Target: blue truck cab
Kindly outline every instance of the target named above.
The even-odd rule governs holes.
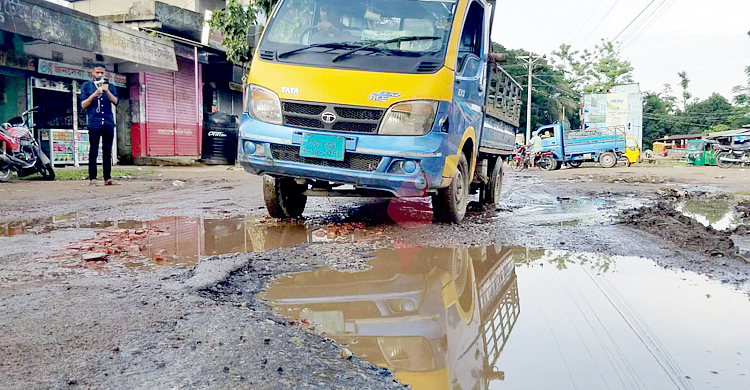
[[[624,161],[627,165],[640,161],[640,151],[636,142],[633,138],[626,135],[625,126],[617,126],[601,128],[570,129],[558,123],[541,127],[536,130],[542,139],[543,150],[552,152],[556,161],[556,169],[565,164],[574,167],[578,167],[584,162],[597,162],[606,168],[614,167],[618,161]]]
[[[262,33],[248,36],[250,47],[256,47],[245,90],[245,113],[241,124],[238,160],[247,172],[264,177],[264,198],[268,212],[272,217],[287,218],[302,215],[308,196],[432,197],[433,213],[438,222],[460,223],[465,214],[469,196],[478,193],[481,202],[495,203],[501,192],[503,159],[512,154],[520,110],[520,86],[498,64],[502,57],[490,53],[491,43],[489,38],[496,0],[380,0],[376,2],[325,0],[280,0]]]

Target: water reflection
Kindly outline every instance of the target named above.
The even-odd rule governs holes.
[[[676,210],[687,216],[696,220],[705,226],[709,226],[717,230],[724,230],[736,228],[740,222],[737,214],[734,209],[733,204],[727,201],[718,200],[704,201],[694,200],[696,201],[686,201],[681,203],[676,206]]]
[[[361,223],[331,223],[320,226],[310,225],[300,221],[287,221],[250,216],[238,218],[208,219],[197,217],[165,217],[152,221],[117,220],[92,223],[85,223],[75,218],[67,219],[65,228],[95,228],[95,237],[67,244],[58,256],[79,259],[87,254],[101,254],[109,259],[118,258],[125,261],[125,266],[138,267],[157,265],[195,265],[203,258],[214,255],[253,252],[290,247],[309,242],[346,242],[387,240],[382,233]],[[37,233],[45,229],[49,231],[63,229],[63,225],[50,224],[45,221],[45,225],[34,225],[34,221],[29,221],[25,226]],[[20,227],[15,232],[22,234]]]
[[[512,249],[491,246],[480,248],[411,248],[378,251],[370,262],[373,267],[371,271],[353,274],[321,270],[280,279],[267,291],[266,298],[284,314],[313,324],[316,328],[376,365],[386,366],[396,371],[396,377],[416,389],[487,389],[490,381],[504,379],[504,372],[496,368],[496,363],[520,314],[520,308]]]
[[[743,336],[750,325],[750,303],[745,296],[700,276],[663,269],[648,259],[550,250],[532,250],[516,247],[453,248],[405,247],[375,252],[369,272],[349,273],[321,270],[280,278],[271,284],[264,297],[281,314],[300,320],[299,324],[312,326],[374,364],[394,369],[397,378],[416,389],[508,389],[531,388],[568,389],[635,389],[750,388],[748,347],[750,342]]]

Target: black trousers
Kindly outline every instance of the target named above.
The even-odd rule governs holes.
[[[89,179],[94,181],[97,177],[97,161],[100,139],[102,140],[103,168],[103,176],[104,180],[111,180],[112,153],[112,149],[114,137],[114,128],[106,125],[99,127],[89,127],[89,141],[90,145],[89,158]]]

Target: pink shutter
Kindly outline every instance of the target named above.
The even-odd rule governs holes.
[[[147,153],[150,156],[175,156],[175,126],[174,103],[175,99],[174,86],[174,73],[145,73],[146,92],[145,107],[146,111]]]
[[[178,56],[178,61],[179,71],[174,73],[175,100],[175,155],[181,155],[194,156],[200,154],[199,147],[199,140],[201,136],[196,105],[195,66],[193,61]]]

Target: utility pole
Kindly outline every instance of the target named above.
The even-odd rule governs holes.
[[[526,133],[526,142],[528,143],[531,137],[531,102],[532,80],[532,73],[535,62],[541,59],[546,58],[546,55],[542,56],[534,56],[531,55],[527,56],[522,56],[516,57],[526,63],[528,68],[528,87],[527,98]]]

